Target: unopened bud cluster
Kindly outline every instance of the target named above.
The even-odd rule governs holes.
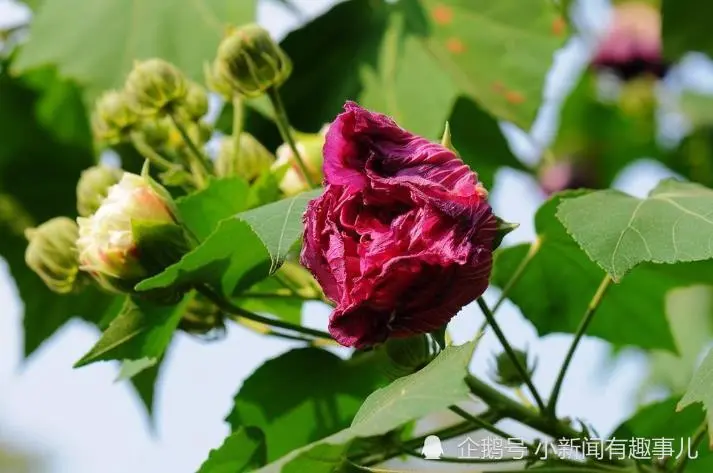
[[[208,89],[233,102],[256,97],[279,87],[288,79],[292,69],[291,60],[265,30],[254,24],[230,30],[217,49],[215,59],[205,66],[205,87],[184,74],[177,66],[159,58],[136,60],[120,88],[106,91],[96,100],[91,120],[95,141],[101,146],[116,147],[130,145],[147,160],[141,175],[120,168],[99,164],[82,171],[76,187],[77,219],[58,217],[27,231],[26,264],[54,291],[60,293],[76,292],[93,283],[104,290],[164,302],[175,301],[181,294],[137,291],[140,282],[159,273],[178,261],[198,243],[183,224],[168,187],[174,192],[190,193],[217,179],[243,179],[252,186],[263,177],[262,183],[278,183],[283,194],[292,195],[310,188],[297,167],[291,149],[283,145],[277,149],[277,157],[254,136],[242,129],[242,122],[235,122],[233,136],[221,136],[214,156],[210,157],[205,146],[214,134],[214,127],[206,121],[211,103]],[[213,333],[222,327],[223,316],[211,302],[196,298],[186,309],[181,324],[183,330],[199,334]],[[311,180],[321,181],[324,132],[314,134],[296,134],[296,146],[307,164]],[[292,282],[303,298],[320,298],[321,290],[309,273],[298,265],[288,262],[280,270],[283,278]]]

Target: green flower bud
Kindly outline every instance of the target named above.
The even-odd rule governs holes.
[[[309,185],[304,177],[289,145],[285,143],[277,147],[277,160],[273,166],[275,173],[286,169],[280,181],[279,187],[285,195],[290,196],[309,190]],[[323,157],[322,150],[328,125],[324,126],[318,134],[300,133],[295,133],[296,147],[302,158],[313,182],[321,182],[323,178]]]
[[[223,333],[225,328],[222,313],[214,304],[203,296],[199,294],[194,297],[189,303],[184,313],[178,327],[185,332],[197,335],[219,335]]]
[[[282,279],[288,281],[290,285],[302,299],[316,299],[321,298],[323,294],[321,288],[315,279],[309,271],[298,263],[287,260],[280,268],[277,272]]]
[[[131,106],[127,96],[121,91],[112,90],[105,93],[97,100],[94,111],[92,115],[92,127],[95,138],[100,141],[112,145],[126,140],[140,118]]]
[[[76,243],[79,235],[77,225],[73,220],[65,217],[57,217],[46,222],[36,228],[27,230],[26,235],[29,241],[25,254],[26,263],[45,283],[52,291],[63,294],[69,293],[81,286],[82,278],[78,276],[79,268],[78,253]]]
[[[133,69],[127,77],[125,85],[126,94],[131,104],[143,115],[150,115],[170,112],[179,106],[186,99],[188,86],[185,77],[175,66],[161,59],[151,59],[144,61],[136,62]]]
[[[107,289],[119,292],[132,292],[135,285],[143,279],[156,274],[177,261],[190,249],[191,243],[179,220],[176,207],[167,191],[148,177],[146,168],[142,176],[125,172],[120,182],[111,187],[97,211],[89,218],[78,218],[79,236],[77,243],[79,253],[80,269],[88,272]]]
[[[248,97],[258,97],[272,87],[278,87],[289,77],[292,67],[290,59],[265,29],[255,24],[249,24],[233,31],[222,41],[218,49],[214,73],[223,81],[229,83],[234,91]]]
[[[175,134],[175,139],[180,140],[180,135],[171,121],[169,117],[154,118],[141,120],[137,126],[137,132],[140,133],[147,145],[157,150],[165,148],[172,138],[172,134]]]
[[[217,73],[216,63],[204,63],[204,77],[207,87],[212,91],[218,94],[227,101],[232,100],[233,94],[233,89],[230,83],[224,77]]]
[[[439,350],[436,342],[427,333],[406,338],[391,338],[387,340],[381,348],[385,357],[385,362],[381,364],[385,374],[392,380],[409,375],[419,370],[425,366],[437,355]]]
[[[232,136],[225,137],[221,140],[215,163],[215,169],[217,177],[228,177],[239,176],[250,182],[254,181],[264,172],[270,169],[275,160],[274,156],[256,139],[250,134],[244,132],[240,134],[240,151],[237,155],[235,152],[235,141]]]
[[[109,188],[119,182],[123,170],[102,165],[97,165],[83,171],[78,182],[76,190],[77,198],[77,207],[79,215],[83,217],[89,216],[97,210],[107,194]]]
[[[521,375],[511,358],[506,352],[502,352],[495,357],[494,366],[491,367],[492,373],[491,375],[496,383],[512,388],[516,388],[524,384],[525,380]],[[514,353],[520,365],[526,369],[527,375],[531,377],[536,367],[536,363],[531,366],[529,365],[528,354],[524,351],[515,349]]]
[[[183,106],[189,117],[193,120],[198,120],[207,114],[209,105],[208,102],[208,96],[206,90],[200,85],[194,82],[188,82],[187,94]]]

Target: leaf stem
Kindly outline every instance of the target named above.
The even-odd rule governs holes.
[[[690,447],[695,451],[705,436],[708,430],[708,421],[709,420],[705,419],[695,432],[693,437],[691,440]],[[673,473],[683,473],[685,469],[690,458],[689,457],[690,449],[685,456],[682,454],[680,458],[677,460],[672,469]]]
[[[577,330],[574,338],[566,355],[560,370],[547,406],[547,411],[552,417],[556,416],[556,406],[567,371],[572,361],[575,352],[582,338],[590,324],[607,290],[610,286],[612,281],[610,276],[606,274],[590,302]]]
[[[207,159],[190,137],[188,132],[175,112],[168,114],[179,133],[190,151],[188,162],[191,172],[193,175],[197,186],[200,190],[205,187],[207,183],[207,177],[210,173],[206,164]]]
[[[508,282],[504,286],[496,302],[491,310],[493,317],[497,311],[507,298],[511,290],[517,283],[524,274],[527,267],[539,250],[541,246],[541,240],[538,236],[531,245],[526,255],[518,266]],[[477,333],[481,335],[484,334],[489,324],[487,318],[481,325]]]
[[[485,302],[482,297],[478,297],[477,302],[488,323],[492,328],[508,356],[511,360],[516,368],[518,373],[525,382],[529,389],[539,409],[544,412],[546,407],[539,393],[533,383],[529,374],[526,369],[521,363],[507,339],[505,335],[495,320],[494,315]]]
[[[468,433],[474,432],[473,425],[470,421],[465,421],[450,426],[434,430],[422,435],[394,445],[388,445],[385,450],[376,454],[361,457],[357,456],[353,459],[367,466],[378,464],[400,455],[404,449],[412,450],[421,447],[424,443],[426,438],[433,435],[438,436],[442,441],[448,439],[455,438]],[[489,410],[477,416],[486,422],[495,423],[503,417],[493,410]]]
[[[232,137],[234,150],[233,151],[233,158],[230,162],[228,175],[233,176],[235,172],[235,165],[240,157],[241,149],[241,136],[244,124],[244,108],[243,101],[240,95],[234,94],[232,99],[233,111]]]
[[[242,308],[234,304],[217,293],[205,285],[200,285],[196,287],[197,291],[206,297],[224,312],[240,316],[246,319],[263,324],[296,332],[321,339],[332,340],[331,335],[323,331],[290,323],[282,320],[265,317]]]
[[[310,189],[317,187],[312,179],[305,163],[297,148],[296,143],[292,135],[288,118],[281,98],[279,92],[274,86],[268,89],[267,93],[275,112],[275,121],[282,138],[289,146],[300,171]]]
[[[136,149],[144,158],[162,170],[170,170],[180,166],[165,158],[148,144],[144,138],[138,133],[135,132],[130,134],[132,143]]]
[[[464,419],[468,421],[477,427],[488,431],[504,439],[514,438],[513,436],[507,433],[493,425],[493,424],[482,419],[477,416],[473,415],[461,408],[457,406],[451,406],[449,409]]]

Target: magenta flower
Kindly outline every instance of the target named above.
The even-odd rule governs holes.
[[[650,74],[659,78],[664,76],[669,68],[662,56],[661,25],[661,18],[659,10],[646,3],[635,1],[619,4],[614,10],[611,24],[609,29],[598,49],[592,63],[595,68],[611,70],[623,79],[628,80],[641,75]]]
[[[368,111],[349,101],[330,127],[324,148],[324,168],[326,189],[322,196],[310,202],[304,217],[305,229],[302,263],[310,269],[328,297],[337,304],[330,318],[329,331],[344,346],[365,347],[384,341],[387,337],[403,337],[434,330],[444,325],[465,305],[480,296],[487,287],[492,264],[492,254],[497,223],[487,200],[487,191],[478,183],[477,176],[449,149],[403,130],[388,117]]]

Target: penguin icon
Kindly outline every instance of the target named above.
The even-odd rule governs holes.
[[[425,459],[430,460],[438,460],[444,453],[439,437],[434,435],[430,435],[424,440],[424,444],[421,452]]]

